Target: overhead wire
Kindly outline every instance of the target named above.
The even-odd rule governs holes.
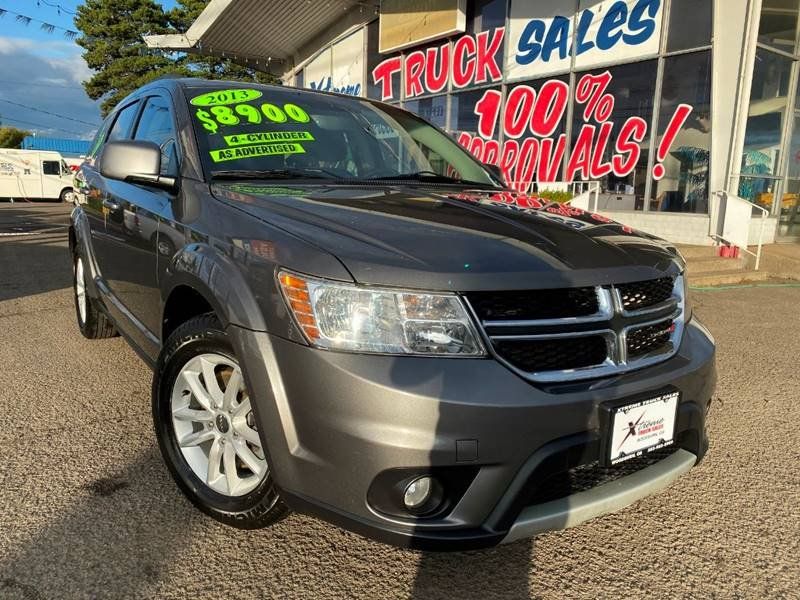
[[[85,121],[75,118],[34,107],[2,98],[0,98],[0,101],[8,104],[44,114],[90,126],[98,128],[99,124]]]
[[[24,125],[35,127],[42,129],[49,129],[56,130],[80,136],[86,136],[86,132],[79,132],[55,126],[44,125],[40,123],[36,123],[5,116],[0,116],[0,127],[2,123],[7,121]]]

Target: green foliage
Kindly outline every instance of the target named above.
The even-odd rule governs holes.
[[[85,50],[83,56],[89,66],[95,73],[83,86],[91,99],[103,98],[100,109],[104,116],[124,97],[142,85],[160,76],[170,73],[180,72],[180,66],[172,59],[147,48],[141,36],[145,35],[169,33],[169,22],[163,8],[152,0],[88,0],[78,7],[75,23],[81,34],[75,41]]]
[[[574,196],[573,192],[568,191],[552,190],[545,189],[537,191],[537,196],[544,199],[561,204],[571,201]]]
[[[159,77],[169,74],[192,77],[278,83],[275,77],[235,63],[228,59],[213,57],[168,54],[147,48],[142,36],[170,33],[184,33],[205,7],[208,0],[181,0],[176,7],[167,13],[153,0],[87,0],[78,7],[75,23],[80,33],[76,41],[85,51],[83,56],[94,74],[83,86],[91,99],[102,99],[101,112],[104,116],[124,97],[139,87]]]
[[[274,76],[234,62],[230,59],[213,56],[201,56],[194,54],[188,54],[180,57],[177,62],[191,76],[213,79],[223,79],[276,84],[280,81]],[[207,5],[209,0],[178,0],[177,5],[168,14],[169,24],[179,33],[185,33]]]
[[[29,131],[21,130],[14,127],[4,126],[0,128],[0,148],[18,148],[20,145],[24,137],[31,135]]]

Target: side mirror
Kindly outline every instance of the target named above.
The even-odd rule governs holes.
[[[160,176],[161,158],[161,151],[158,145],[149,141],[141,141],[127,140],[107,143],[104,147],[100,159],[100,172],[104,177],[127,182],[141,184],[171,191],[176,190],[177,182],[175,177]]]
[[[507,186],[507,182],[505,180],[502,169],[498,166],[493,164],[487,163],[483,163],[483,167],[491,174],[501,183],[505,186]]]

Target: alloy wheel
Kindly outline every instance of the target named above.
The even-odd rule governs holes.
[[[195,475],[212,490],[226,496],[243,496],[254,490],[268,474],[268,467],[253,415],[251,403],[240,368],[236,361],[220,354],[206,353],[194,357],[183,366],[174,383],[171,396],[171,416],[176,439],[184,458]]]
[[[87,304],[86,289],[84,275],[84,268],[82,258],[78,257],[76,260],[75,269],[75,290],[80,320],[82,324],[86,322],[87,310]]]

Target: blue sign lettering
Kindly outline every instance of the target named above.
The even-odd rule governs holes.
[[[598,27],[594,39],[589,39],[589,31],[594,20],[601,17],[590,8],[583,10],[578,16],[575,34],[574,53],[578,56],[595,48],[608,52],[621,43],[631,46],[646,43],[656,31],[656,20],[661,4],[661,0],[637,0],[629,10],[629,2],[618,0],[609,6]],[[516,63],[520,65],[528,65],[539,59],[546,63],[554,58],[563,60],[567,58],[573,49],[570,44],[572,19],[562,16],[556,16],[550,22],[540,19],[531,19],[526,25],[517,43]]]

